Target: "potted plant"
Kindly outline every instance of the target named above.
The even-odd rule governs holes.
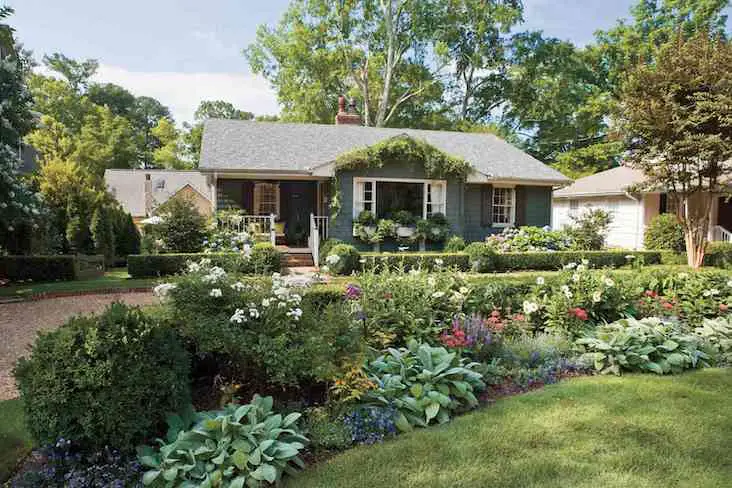
[[[397,212],[394,216],[394,220],[396,224],[396,233],[397,237],[406,239],[410,238],[415,234],[416,230],[415,224],[416,220],[414,215],[408,211],[404,210]]]
[[[449,224],[443,213],[435,213],[427,218],[429,231],[426,239],[435,242],[440,242],[445,240],[449,234],[450,230]]]
[[[354,222],[353,229],[353,236],[365,241],[370,241],[372,236],[376,233],[377,229],[376,224],[376,219],[374,215],[371,211],[365,210],[360,212]]]

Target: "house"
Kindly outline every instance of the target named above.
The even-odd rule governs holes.
[[[191,200],[202,215],[211,215],[213,210],[206,176],[197,171],[185,171],[150,169],[109,169],[105,171],[105,181],[109,190],[127,212],[131,214],[135,223],[139,225],[142,220],[155,214],[155,209],[171,198],[179,196],[185,197]]]
[[[330,237],[357,244],[353,236],[353,220],[364,210],[370,210],[379,218],[385,218],[400,210],[408,210],[422,219],[439,212],[446,216],[453,234],[462,236],[468,241],[478,241],[511,225],[549,225],[551,218],[551,194],[554,187],[570,182],[563,175],[515,147],[491,134],[388,128],[364,127],[352,104],[347,110],[341,96],[335,125],[276,123],[212,119],[205,122],[199,169],[207,178],[213,208],[217,210],[236,208],[251,216],[284,223],[286,245],[297,245],[307,235],[310,249],[314,233],[319,239]],[[423,164],[389,164],[378,167],[343,170],[336,168],[336,159],[345,153],[400,137],[407,137],[425,142],[443,152],[463,159],[472,166],[466,178],[429,178]],[[334,196],[340,204],[333,206]]]
[[[632,190],[638,185],[644,182],[644,174],[639,170],[624,166],[620,166],[576,180],[573,184],[554,192],[553,197],[552,228],[560,228],[570,223],[571,216],[581,214],[584,209],[599,208],[610,212],[613,218],[606,241],[609,246],[633,249],[643,248],[645,228],[654,217],[662,213],[674,213],[666,193],[660,192],[638,192]],[[729,240],[732,223],[732,203],[720,196],[714,199],[711,212],[710,240]]]

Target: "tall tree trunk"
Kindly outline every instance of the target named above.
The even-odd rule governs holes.
[[[387,40],[387,57],[385,67],[382,94],[379,103],[375,123],[378,128],[384,125],[387,112],[394,66],[396,63],[397,42],[395,28],[395,20],[394,4],[394,0],[381,0],[381,6],[384,17]]]
[[[684,229],[688,266],[694,269],[702,268],[704,259],[710,225],[710,216],[713,198],[712,193],[700,191],[685,197],[682,202],[680,210]]]

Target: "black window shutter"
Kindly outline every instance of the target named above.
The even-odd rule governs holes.
[[[522,186],[516,186],[515,191],[515,196],[516,200],[515,205],[515,227],[526,226],[526,188]]]
[[[492,225],[492,207],[493,191],[492,185],[481,185],[481,226],[488,226]]]

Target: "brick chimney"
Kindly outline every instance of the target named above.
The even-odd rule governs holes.
[[[354,99],[350,100],[346,109],[346,98],[343,96],[339,96],[338,101],[338,112],[335,118],[335,125],[362,125],[362,121],[360,116],[356,110],[356,103]]]

